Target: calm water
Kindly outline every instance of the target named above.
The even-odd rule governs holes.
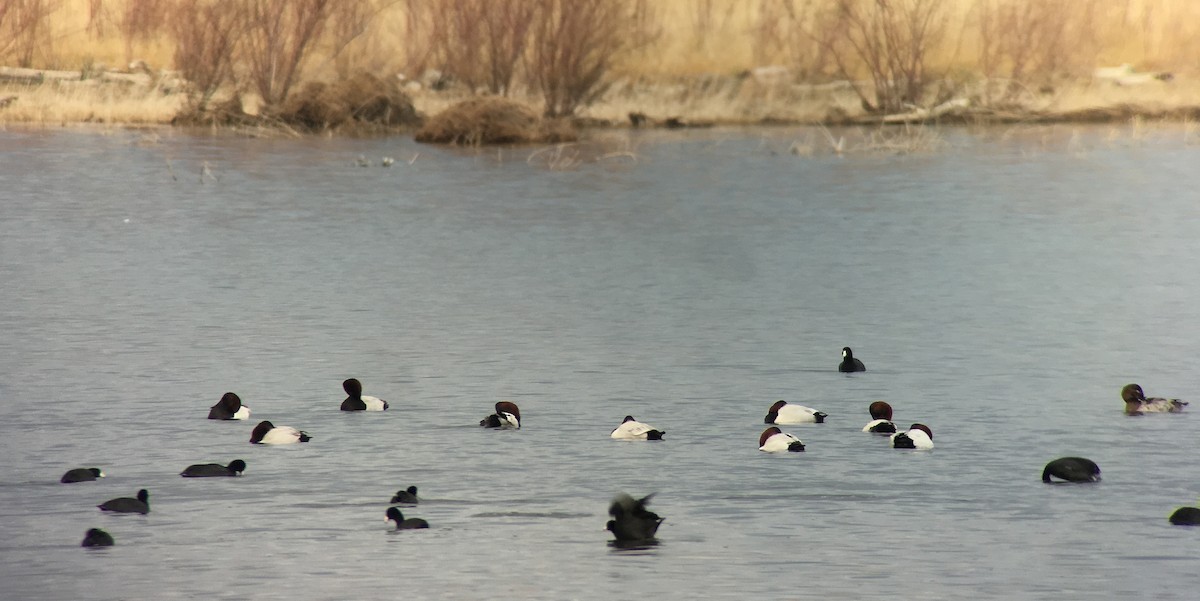
[[[1195,558],[1200,531],[1169,526],[1166,515],[1200,496],[1197,414],[1125,418],[1117,392],[1124,383],[1140,382],[1149,394],[1199,398],[1200,148],[1185,130],[1118,127],[943,131],[944,146],[931,152],[795,156],[788,147],[824,135],[801,129],[605,135],[572,166],[530,149],[475,152],[419,146],[404,138],[271,140],[117,131],[6,131],[0,139],[0,595],[6,599],[783,598],[810,599],[1193,599],[1200,581]],[[633,552],[612,548],[604,528],[608,501],[617,492],[658,493],[652,507],[665,517],[658,546]],[[756,451],[766,409],[779,398],[824,409],[828,424],[787,427],[809,445],[806,453],[770,456]],[[860,430],[877,398],[892,403],[899,423],[925,422],[936,434],[933,452],[899,452]],[[1045,486],[1038,479],[1044,462],[1062,455],[1086,455],[1101,464],[1105,482],[1094,486]],[[431,522],[428,531],[392,533],[382,519],[392,492],[417,484],[425,501],[405,513]],[[246,442],[258,419],[305,428],[315,439],[304,446],[260,448]],[[342,414],[340,381],[352,375],[393,406],[384,414]],[[501,397],[517,401],[526,420],[520,432],[484,431],[475,425]],[[627,413],[668,431],[662,443],[621,443],[606,437]],[[176,476],[187,464],[237,459],[250,465],[243,478],[191,480]],[[149,516],[104,515],[93,506],[144,487],[152,494]],[[232,389],[254,410],[250,423],[206,421],[207,408]],[[62,471],[100,465],[110,476],[96,483],[58,485]],[[77,546],[90,526],[109,530],[118,546],[93,552]],[[848,344],[871,371],[847,376],[833,369]],[[357,155],[397,157],[392,168],[353,166]],[[597,156],[632,149],[638,159]]]

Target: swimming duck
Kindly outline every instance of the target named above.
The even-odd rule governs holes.
[[[189,465],[184,471],[179,474],[183,477],[208,477],[239,476],[246,468],[246,464],[242,459],[238,459],[231,462],[228,466],[224,466],[214,463]]]
[[[112,499],[97,506],[104,511],[110,511],[120,513],[132,513],[147,514],[150,510],[148,504],[148,490],[142,489],[137,492],[136,498],[125,497]]]
[[[251,444],[286,444],[307,442],[312,439],[308,433],[289,426],[275,426],[269,421],[264,420],[257,425],[252,432],[250,440]]]
[[[1128,384],[1122,388],[1121,396],[1125,404],[1125,414],[1130,415],[1141,415],[1145,413],[1180,413],[1189,403],[1178,399],[1170,399],[1154,397],[1146,398],[1140,385],[1134,384]]]
[[[665,432],[654,428],[647,424],[638,421],[631,416],[626,416],[621,424],[611,432],[611,438],[625,440],[661,440]]]
[[[341,404],[340,409],[343,411],[382,411],[388,409],[389,405],[386,401],[373,396],[362,395],[362,385],[356,378],[351,378],[343,381],[343,389],[349,395]]]
[[[83,547],[114,546],[114,541],[113,537],[102,529],[94,528],[90,528],[86,533],[81,545]]]
[[[1096,463],[1088,459],[1080,457],[1062,457],[1049,462],[1045,467],[1042,476],[1043,483],[1052,483],[1052,476],[1073,483],[1096,482],[1101,480],[1100,469]]]
[[[911,425],[909,430],[892,434],[890,438],[891,446],[898,449],[912,449],[925,450],[934,448],[931,429],[922,424],[917,423]]]
[[[895,424],[891,421],[893,416],[892,408],[889,404],[883,401],[875,401],[869,407],[869,412],[873,420],[865,426],[862,431],[867,432],[885,434],[891,434],[897,432]]]
[[[606,529],[612,532],[617,541],[642,541],[654,539],[657,531],[664,519],[645,508],[655,494],[651,494],[637,500],[624,493],[616,495],[609,508],[609,514],[613,519],[607,522]]]
[[[490,428],[510,428],[519,429],[521,418],[519,408],[513,403],[509,401],[498,401],[495,406],[495,413],[486,417],[480,421],[480,426]]]
[[[801,440],[790,434],[784,433],[777,427],[771,427],[764,430],[760,436],[760,446],[759,450],[765,452],[800,452],[805,450],[805,447]]]
[[[806,423],[823,423],[828,414],[802,405],[789,404],[783,400],[779,400],[771,406],[768,413],[764,419],[764,423],[773,424],[790,425]]]
[[[411,518],[405,519],[399,509],[395,507],[390,507],[386,512],[386,517],[385,522],[395,521],[396,525],[396,530],[430,528],[426,520],[419,518]]]
[[[391,500],[390,503],[413,504],[417,504],[419,501],[417,495],[418,488],[415,486],[409,486],[407,489],[398,491]]]
[[[861,360],[854,358],[852,351],[850,347],[844,347],[842,351],[842,361],[838,367],[839,372],[855,372],[866,371],[865,366]]]
[[[246,420],[250,415],[250,408],[242,404],[240,397],[236,394],[232,392],[227,392],[222,397],[215,405],[210,408],[208,419],[222,420]]]
[[[106,475],[98,468],[74,468],[66,472],[60,479],[60,483],[72,483],[88,481],[93,481]]]

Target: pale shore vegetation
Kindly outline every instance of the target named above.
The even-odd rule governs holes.
[[[352,125],[372,118],[387,128],[418,128],[410,110],[431,117],[459,103],[496,95],[526,107],[530,114],[580,125],[689,126],[733,124],[1089,121],[1200,117],[1200,2],[1189,0],[747,0],[238,0],[0,0],[0,65],[0,124],[204,124],[259,127],[279,122],[285,131],[362,130]],[[363,78],[382,82],[386,90],[338,100],[337,111],[312,104]],[[557,140],[564,140],[561,126],[533,125]],[[447,136],[461,143],[478,143],[479,135]],[[302,127],[285,119],[303,107]]]

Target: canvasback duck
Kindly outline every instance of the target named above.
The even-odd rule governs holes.
[[[184,471],[179,474],[183,477],[208,477],[239,476],[246,468],[246,464],[242,459],[237,459],[224,466],[214,463],[189,465]]]
[[[308,433],[289,426],[275,426],[269,421],[264,420],[254,428],[250,440],[251,444],[286,444],[307,442],[312,439]]]
[[[1136,384],[1128,384],[1122,388],[1121,396],[1125,404],[1125,413],[1132,416],[1141,415],[1145,413],[1180,413],[1188,403],[1180,400],[1154,397],[1146,398],[1141,386]]]
[[[242,404],[240,397],[236,394],[232,392],[227,392],[222,397],[215,405],[210,408],[208,419],[222,420],[246,420],[250,415],[250,408]]]
[[[883,401],[875,401],[869,406],[869,410],[872,420],[861,431],[866,432],[885,434],[892,434],[898,432],[892,420],[893,411],[891,406],[887,403]]]
[[[823,423],[828,414],[802,405],[789,404],[783,400],[778,400],[771,406],[768,413],[764,419],[764,423],[772,424],[789,425],[808,423]]]
[[[665,432],[654,428],[647,424],[638,421],[631,416],[626,416],[621,424],[611,432],[610,438],[624,440],[661,440]]]
[[[612,533],[617,541],[624,542],[652,540],[664,519],[645,508],[655,494],[651,494],[637,500],[622,492],[616,496],[609,507],[609,514],[613,519],[607,522],[606,529]]]
[[[490,428],[518,429],[521,427],[520,420],[521,418],[519,409],[516,404],[509,401],[498,401],[495,406],[495,413],[486,417],[480,421],[480,426]]]
[[[805,447],[801,440],[790,434],[784,433],[777,427],[771,427],[764,430],[760,436],[760,446],[759,450],[765,452],[797,452],[804,451]]]
[[[362,395],[362,384],[356,378],[351,378],[343,381],[343,389],[347,393],[348,397],[341,403],[340,410],[345,411],[383,411],[388,409],[389,405],[387,402],[374,396]]]
[[[1170,523],[1174,525],[1184,525],[1191,526],[1200,525],[1200,507],[1192,507],[1182,507],[1175,510],[1169,518]]]
[[[147,514],[150,510],[148,504],[148,490],[142,489],[137,492],[136,498],[125,497],[112,499],[97,506],[102,510],[120,513],[132,513]]]
[[[861,372],[866,371],[865,366],[862,361],[854,357],[850,347],[844,347],[842,351],[842,361],[838,367],[839,372],[847,373],[850,372]]]
[[[1043,483],[1052,483],[1052,477],[1069,482],[1076,483],[1097,482],[1101,481],[1100,469],[1096,463],[1088,459],[1080,457],[1064,457],[1053,460],[1045,466],[1042,476]]]
[[[926,450],[934,448],[931,429],[923,424],[916,423],[911,426],[909,430],[892,434],[890,438],[891,446],[898,449],[911,449]]]
[[[396,530],[429,528],[429,524],[426,520],[419,518],[404,518],[402,513],[397,507],[390,507],[386,512],[386,517],[385,522],[395,521],[396,525]]]
[[[91,528],[86,533],[81,545],[83,547],[114,546],[114,540],[112,536],[104,530],[96,528]]]
[[[406,489],[397,491],[390,501],[390,503],[412,504],[416,504],[420,501],[417,496],[418,488],[415,486],[410,486]]]
[[[75,468],[66,472],[60,479],[60,483],[72,483],[90,481],[105,477],[105,474],[98,468]]]

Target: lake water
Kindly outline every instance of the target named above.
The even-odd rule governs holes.
[[[467,150],[420,146],[407,139],[254,139],[170,131],[11,129],[0,133],[0,595],[5,599],[750,599],[1195,599],[1200,530],[1169,526],[1168,514],[1200,497],[1197,414],[1123,417],[1119,388],[1138,381],[1149,395],[1199,398],[1200,139],[1186,126],[1132,126],[941,129],[938,146],[910,152],[829,152],[821,131],[802,129],[606,133],[580,147]],[[651,507],[666,518],[657,547],[614,549],[604,528],[609,500],[618,492],[657,494]],[[809,446],[803,454],[767,455],[756,450],[767,407],[780,398],[828,412],[826,424],[785,427]],[[933,452],[899,451],[861,431],[871,400],[890,401],[900,425],[921,421],[935,432]],[[1065,454],[1091,457],[1104,471],[1099,485],[1043,485],[1044,463]],[[429,520],[429,531],[391,532],[383,517],[390,495],[412,483],[425,499],[404,514]],[[290,447],[252,447],[249,432],[259,419],[304,428],[314,440]],[[338,412],[347,376],[393,405],[385,414]],[[627,413],[667,431],[662,443],[622,443],[607,436]],[[516,401],[525,417],[521,431],[488,431],[475,425],[500,398]],[[249,464],[241,479],[182,479],[185,465],[239,459]],[[149,488],[152,511],[148,516],[101,514],[95,504]],[[254,410],[250,422],[206,421],[207,410],[228,390]],[[60,474],[76,466],[101,466],[109,476],[95,483],[57,484]],[[112,533],[116,547],[89,551],[78,545],[91,526]],[[847,344],[870,370],[849,376],[834,370]],[[392,168],[355,166],[358,155],[397,158]]]

